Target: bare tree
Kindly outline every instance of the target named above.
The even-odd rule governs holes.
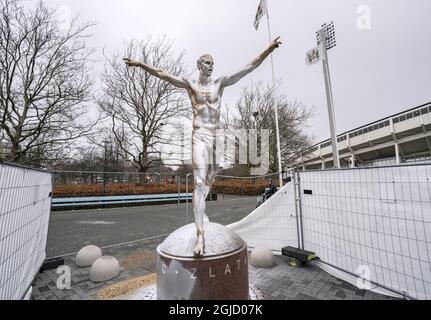
[[[290,99],[283,95],[274,96],[272,87],[265,87],[260,83],[256,83],[244,89],[241,97],[235,104],[234,113],[224,120],[228,128],[255,129],[259,131],[263,129],[270,129],[269,145],[270,172],[278,172],[277,142],[276,137],[274,104],[278,104],[282,160],[283,168],[289,167],[292,157],[300,151],[311,145],[311,138],[305,132],[306,124],[312,115],[312,109],[306,108],[302,103],[297,100]],[[257,142],[260,144],[260,137]]]
[[[98,169],[101,171],[120,172],[125,172],[128,166],[125,164],[131,164],[123,160],[126,156],[120,145],[117,141],[114,134],[108,128],[103,128],[96,134],[92,136],[88,137],[88,142],[93,148],[98,150],[100,154],[102,154],[105,159],[106,164]]]
[[[143,42],[133,41],[127,44],[123,55],[117,54],[107,60],[107,66],[103,76],[103,93],[97,100],[102,113],[106,117],[117,144],[121,150],[120,155],[132,163],[141,172],[146,172],[160,157],[153,156],[160,153],[159,148],[161,144],[170,142],[164,139],[164,131],[170,125],[174,125],[180,118],[191,114],[191,109],[185,101],[183,92],[170,84],[150,75],[141,69],[127,67],[122,57],[130,57],[147,63],[160,68],[176,76],[181,76],[183,72],[182,60],[183,54],[175,56],[172,53],[171,43],[165,38],[154,40],[149,38]]]
[[[0,0],[0,129],[11,145],[10,160],[24,163],[47,164],[62,158],[67,154],[74,141],[88,133],[92,126],[85,119],[86,109],[83,103],[88,98],[92,82],[88,75],[87,62],[92,51],[86,49],[86,41],[91,24],[77,25],[76,18],[72,20],[69,27],[64,30],[59,29],[55,13],[41,2],[32,9],[24,9],[21,0]]]

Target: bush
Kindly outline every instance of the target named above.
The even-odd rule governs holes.
[[[81,197],[114,196],[129,195],[166,194],[178,193],[178,184],[150,184],[128,183],[106,183],[106,192],[103,191],[103,184],[75,184],[60,184],[54,186],[54,198]],[[263,194],[267,185],[267,181],[262,179],[258,180],[246,179],[242,180],[238,179],[224,180],[214,182],[212,190],[213,193],[244,196],[257,196]],[[186,193],[186,184],[180,185],[180,192]],[[188,192],[193,192],[193,186],[190,181]]]

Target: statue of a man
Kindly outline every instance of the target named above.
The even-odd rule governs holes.
[[[197,232],[197,241],[194,252],[197,257],[204,255],[204,225],[206,205],[205,202],[218,171],[218,160],[215,154],[216,141],[215,140],[217,130],[220,128],[220,119],[221,99],[225,88],[234,84],[261,65],[264,60],[277,48],[281,45],[278,36],[265,51],[240,71],[230,76],[223,76],[215,80],[211,78],[214,68],[214,59],[209,55],[204,55],[199,59],[197,63],[200,74],[198,79],[191,79],[181,78],[171,75],[160,69],[149,65],[145,63],[126,58],[124,60],[127,65],[133,67],[141,67],[149,73],[172,84],[177,87],[186,89],[190,98],[193,109],[194,118],[193,122],[192,155],[194,182],[193,207]]]

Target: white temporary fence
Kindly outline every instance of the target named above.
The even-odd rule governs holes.
[[[8,164],[0,162],[0,300],[11,299],[15,300],[29,298],[31,290],[31,284],[46,257],[45,251],[47,238],[51,201],[52,185],[52,178],[51,173]]]
[[[320,266],[337,276],[368,289],[382,288],[401,296],[419,299],[431,299],[431,165],[412,165],[372,168],[299,172],[293,174],[292,182],[287,185],[264,205],[245,219],[232,226],[252,247],[265,246],[279,252],[283,246],[293,245],[316,253],[321,261]]]
[[[263,247],[270,248],[281,253],[281,249],[286,246],[293,246],[297,247],[299,243],[299,219],[297,219],[296,208],[295,210],[296,203],[294,195],[294,183],[287,183],[280,191],[273,195],[270,199],[266,201],[247,217],[240,221],[229,226],[229,228],[246,240],[249,247],[253,248],[258,247]]]

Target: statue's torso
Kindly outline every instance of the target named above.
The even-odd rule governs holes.
[[[206,85],[200,84],[197,80],[189,81],[191,89],[188,90],[192,105],[194,118],[193,125],[194,130],[203,129],[214,130],[214,131],[220,128],[220,118],[222,91],[220,81],[211,81]]]

